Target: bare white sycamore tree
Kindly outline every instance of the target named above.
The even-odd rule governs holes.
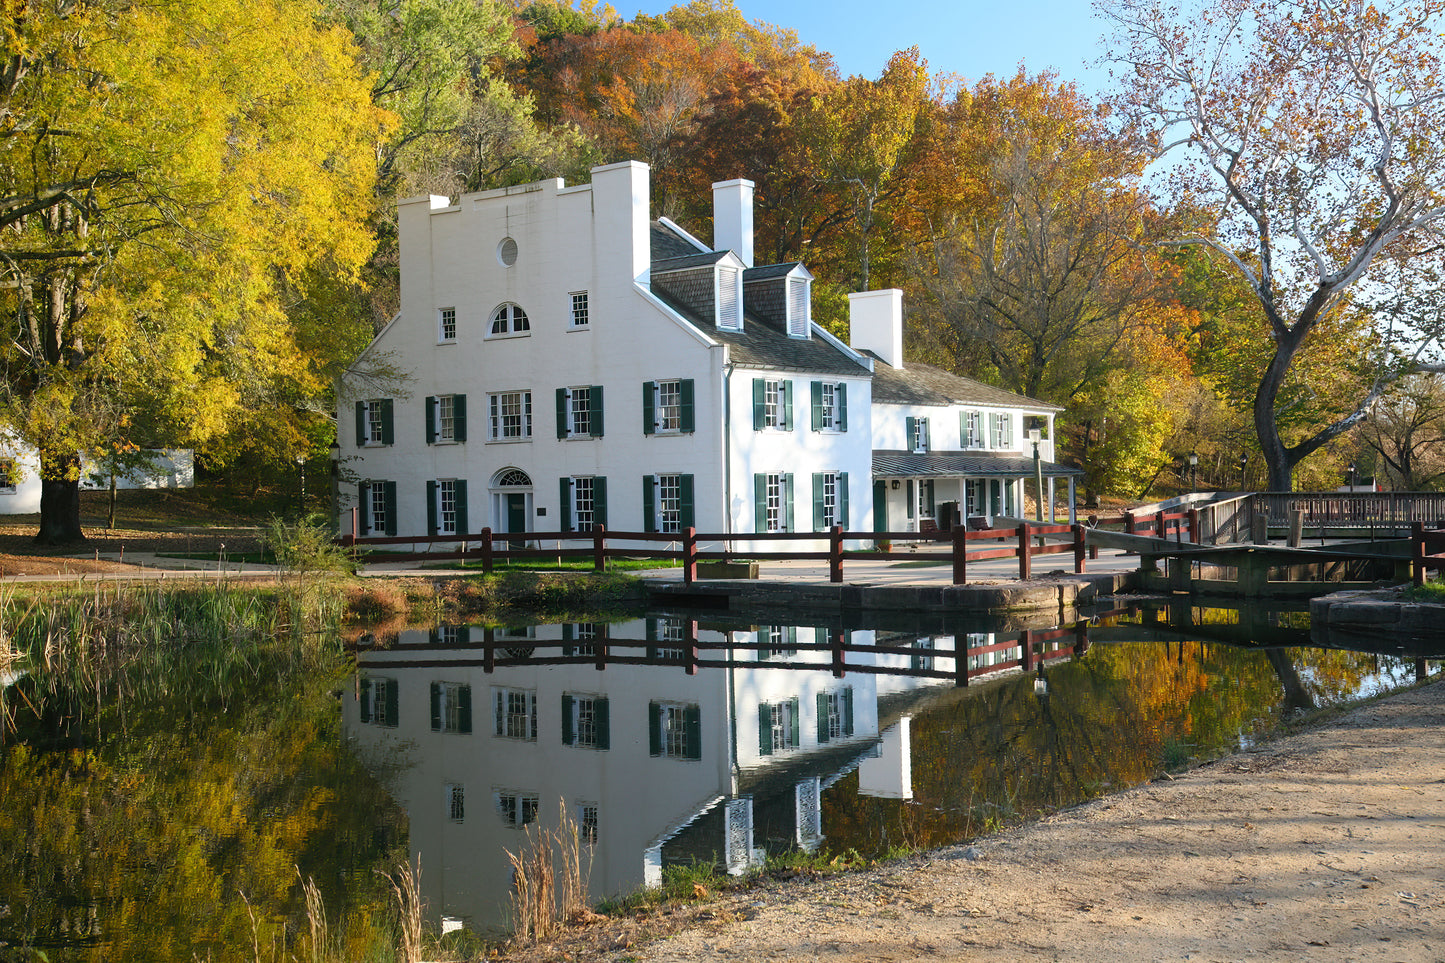
[[[1179,241],[1209,245],[1243,275],[1258,298],[1275,347],[1254,398],[1253,421],[1268,468],[1270,491],[1290,491],[1293,466],[1362,420],[1397,377],[1416,369],[1437,367],[1442,325],[1439,308],[1445,201],[1445,76],[1442,65],[1445,0],[1372,4],[1351,0],[1189,0],[1180,6],[1152,0],[1101,0],[1100,9],[1114,27],[1113,61],[1127,68],[1116,104],[1121,117],[1152,138],[1159,157],[1174,152],[1181,160],[1168,174],[1176,194],[1218,215],[1211,231]],[[1313,434],[1286,442],[1279,429],[1279,392],[1299,351],[1332,315],[1345,310],[1372,310],[1377,325],[1373,381],[1353,405]]]

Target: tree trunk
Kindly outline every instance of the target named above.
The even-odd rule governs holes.
[[[82,543],[85,538],[80,522],[80,460],[78,454],[62,455],[41,454],[41,509],[39,530],[35,538],[36,544],[55,545]]]
[[[1296,461],[1287,450],[1279,433],[1276,405],[1278,393],[1283,385],[1290,366],[1304,339],[1295,330],[1276,337],[1275,352],[1263,375],[1255,397],[1253,413],[1257,437],[1261,447],[1268,473],[1267,490],[1273,492],[1291,492],[1293,487],[1292,470]]]

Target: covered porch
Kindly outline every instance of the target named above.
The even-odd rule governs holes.
[[[1017,455],[961,452],[937,452],[873,451],[873,506],[874,530],[882,532],[949,530],[956,519],[982,527],[994,527],[996,518],[1032,518],[1028,501],[1036,471],[1034,458]],[[1076,522],[1075,501],[1077,481],[1083,477],[1083,470],[1048,461],[1040,461],[1038,467],[1044,480],[1044,519]],[[1063,507],[1058,505],[1058,495],[1067,494]]]

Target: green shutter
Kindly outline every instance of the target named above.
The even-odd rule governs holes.
[[[813,522],[813,530],[817,532],[827,531],[827,527],[824,523],[825,507],[825,475],[821,473],[812,473]]]
[[[596,734],[596,748],[600,750],[610,750],[610,712],[608,698],[599,696],[594,699],[594,723]]]
[[[651,702],[648,709],[649,752],[651,756],[658,756],[662,755],[661,707],[659,703]]]
[[[780,391],[783,410],[782,426],[784,430],[790,431],[794,429],[793,412],[793,383],[791,379],[787,379],[780,382]]]
[[[430,445],[436,443],[436,418],[437,396],[429,396],[425,398],[424,409],[425,431],[426,444]]]
[[[493,689],[493,697],[494,733],[499,736],[505,732],[505,696],[501,689]]]
[[[453,398],[453,420],[454,440],[458,442],[466,442],[466,394],[455,394]]]
[[[817,741],[821,744],[829,741],[828,713],[829,697],[828,693],[818,693],[816,697],[817,715]]]
[[[364,536],[370,533],[371,507],[369,497],[371,485],[367,482],[359,482],[358,487],[358,498],[359,506],[358,510],[359,534]]]
[[[702,738],[699,706],[692,704],[684,707],[684,721],[686,729],[686,758],[694,760],[701,760]]]
[[[959,444],[961,449],[967,449],[970,447],[967,428],[968,424],[968,410],[960,410],[959,415]]]
[[[917,502],[914,489],[915,482],[911,479],[906,481],[905,495],[906,499],[906,517],[910,519],[914,518]]]
[[[795,748],[800,746],[800,724],[799,699],[795,697],[790,702],[792,708],[790,723],[790,746]]]
[[[812,431],[818,431],[822,430],[823,410],[823,386],[821,382],[814,381],[810,383],[811,401],[811,419],[810,426]]]
[[[385,534],[389,536],[396,536],[398,532],[397,505],[397,498],[396,481],[384,481],[383,486],[383,498],[386,517]]]
[[[366,402],[358,401],[355,406],[356,442],[357,447],[362,447],[367,443]]]
[[[915,450],[916,425],[917,419],[913,417],[905,417],[905,443],[904,450],[910,452]]]
[[[657,531],[655,501],[656,475],[644,475],[642,481],[642,496],[644,531],[649,533]]]
[[[923,440],[922,450],[926,452],[931,450],[931,427],[930,420],[926,418],[922,420],[922,442]]]
[[[391,399],[385,399],[379,402],[381,406],[382,430],[382,443],[386,445],[394,445],[393,403]]]
[[[370,679],[363,679],[361,686],[360,713],[360,720],[363,724],[372,722],[372,702],[373,696],[372,692],[374,681]]]
[[[555,393],[556,401],[556,434],[558,439],[565,439],[568,435],[567,412],[568,388],[558,388]]]
[[[596,475],[593,479],[593,510],[594,524],[604,526],[608,524],[607,518],[606,477]]]
[[[851,686],[844,689],[842,694],[843,702],[843,731],[846,736],[852,736],[854,732],[854,708],[853,691]]]
[[[764,379],[755,378],[752,383],[753,409],[753,430],[762,430],[766,425],[766,383]]]
[[[767,473],[756,473],[754,477],[755,499],[755,532],[762,533],[768,531],[767,518]]]
[[[645,620],[645,637],[647,642],[654,643],[659,639],[660,632],[659,619],[649,618]],[[659,655],[658,651],[659,647],[654,644],[649,644],[645,650],[645,657],[650,661],[656,660]]]
[[[458,732],[468,734],[472,733],[471,696],[471,686],[467,685],[457,686],[458,706]]]
[[[456,534],[463,535],[468,534],[469,528],[467,497],[467,482],[463,479],[456,479],[454,485],[456,524]]]
[[[924,493],[928,516],[931,517],[936,517],[936,510],[934,492],[934,483],[931,479],[920,483],[925,486]]]
[[[429,535],[438,535],[437,481],[430,480],[426,482],[427,528]]]
[[[680,476],[680,525],[683,530],[696,526],[695,516],[694,479],[693,474],[685,474]]]
[[[561,696],[562,716],[562,741],[564,745],[569,746],[573,745],[575,741],[573,718],[573,697],[565,693]]]
[[[603,386],[599,385],[590,386],[589,411],[589,434],[593,437],[602,437],[604,433],[604,419]]]
[[[441,698],[441,684],[433,681],[430,685],[430,705],[431,727],[432,731],[441,731],[442,727]]]
[[[568,477],[561,477],[559,481],[559,519],[560,525],[559,530],[565,532],[572,530],[571,513],[571,492],[572,480]]]
[[[848,473],[840,472],[837,476],[837,524],[845,530],[849,529],[850,522],[849,509],[849,496]]]
[[[783,493],[785,506],[785,522],[783,530],[789,532],[795,531],[794,516],[794,476],[790,473],[782,475]]]
[[[654,434],[656,427],[655,402],[656,382],[643,382],[643,435],[649,435]]]
[[[835,427],[840,431],[847,431],[847,383],[838,383],[836,387],[835,402],[836,406],[835,421]]]
[[[767,704],[759,704],[759,753],[767,756],[773,752],[772,733],[772,707]]]
[[[680,383],[680,430],[686,433],[695,431],[695,387],[693,379],[683,379]]]

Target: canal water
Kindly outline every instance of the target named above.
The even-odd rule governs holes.
[[[130,960],[286,958],[308,931],[303,880],[314,881],[337,945],[354,960],[384,936],[393,890],[381,872],[417,864],[429,921],[481,930],[505,924],[514,882],[512,859],[536,832],[573,821],[593,902],[659,882],[669,866],[705,861],[737,874],[789,850],[875,855],[947,844],[1254,744],[1290,715],[1388,690],[1416,680],[1418,655],[1311,648],[1306,615],[1176,607],[1124,610],[1052,630],[981,621],[927,627],[777,624],[728,613],[650,612],[625,621],[511,626],[433,625],[388,633],[354,629],[336,663],[245,665],[200,691],[165,682],[91,696],[79,682],[68,700],[28,705],[35,674],[6,678],[7,725],[0,774],[0,959]]]

